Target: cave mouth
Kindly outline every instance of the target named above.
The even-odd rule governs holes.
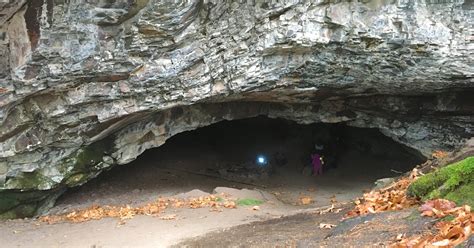
[[[76,208],[93,204],[134,204],[155,199],[159,196],[171,196],[197,189],[207,192],[212,192],[214,188],[222,186],[237,188],[258,188],[272,192],[283,192],[280,196],[281,202],[294,203],[302,193],[314,194],[307,189],[316,189],[315,197],[320,205],[326,204],[331,197],[338,196],[340,200],[350,200],[373,187],[376,179],[394,177],[410,170],[425,159],[415,150],[396,142],[375,129],[350,127],[342,123],[334,124],[317,123],[303,125],[292,121],[259,116],[252,118],[228,121],[223,121],[191,131],[182,132],[168,139],[164,145],[146,151],[130,164],[117,166],[80,187],[71,189],[58,199],[55,209]],[[315,152],[315,145],[325,147],[321,153],[324,157],[323,174],[318,176],[311,175],[311,154]],[[260,155],[266,159],[263,164],[257,163]]]

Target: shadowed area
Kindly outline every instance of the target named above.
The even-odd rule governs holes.
[[[195,130],[181,133],[169,139],[163,146],[147,151],[130,164],[116,167],[81,187],[72,189],[58,200],[57,205],[52,211],[63,211],[92,204],[135,204],[154,199],[158,196],[169,196],[197,189],[210,192],[216,187],[221,186],[240,188],[259,188],[274,193],[280,201],[292,205],[299,205],[298,200],[302,194],[313,198],[315,206],[327,205],[335,197],[342,201],[347,201],[373,186],[377,179],[396,176],[411,169],[423,159],[415,151],[395,142],[375,129],[366,129],[350,127],[340,124],[320,124],[302,125],[288,120],[258,117],[240,120],[225,121]],[[321,153],[324,158],[323,175],[316,176],[312,175],[311,158],[312,153]],[[266,164],[260,166],[256,160],[258,156],[264,157]],[[315,146],[324,147],[321,151],[316,151]]]
[[[136,216],[118,229],[116,219],[108,218],[78,223],[39,224],[33,220],[21,220],[2,223],[0,233],[4,243],[10,245],[28,246],[32,241],[41,246],[73,246],[77,244],[143,247],[162,247],[174,244],[186,238],[195,237],[214,231],[260,220],[269,220],[335,204],[342,204],[360,196],[363,191],[374,187],[374,181],[381,178],[392,177],[409,170],[423,159],[413,150],[395,142],[375,129],[365,129],[350,127],[340,124],[321,124],[301,125],[288,120],[258,117],[254,118],[220,122],[209,126],[178,134],[170,138],[163,146],[148,150],[131,163],[115,167],[80,187],[71,189],[63,195],[48,213],[53,214],[69,213],[95,205],[131,206],[136,207],[155,201],[158,197],[186,199],[204,196],[209,192],[218,195],[225,193],[235,200],[237,208],[214,211],[208,208],[177,208],[169,207],[157,216]],[[321,153],[324,162],[322,175],[312,176],[311,157],[313,153]],[[342,213],[328,216],[328,218],[320,221],[336,221]],[[16,230],[28,238],[20,239],[8,230]],[[264,157],[264,163],[257,163],[258,156]],[[303,224],[314,227],[314,222]],[[162,220],[167,216],[173,220]],[[316,152],[316,147],[323,148]],[[321,235],[328,232],[317,232]]]

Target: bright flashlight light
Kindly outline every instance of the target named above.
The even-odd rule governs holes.
[[[260,155],[260,156],[257,157],[257,163],[261,165],[265,165],[267,162],[266,158],[265,157]]]

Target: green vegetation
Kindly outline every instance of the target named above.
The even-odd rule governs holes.
[[[103,155],[110,152],[113,147],[113,142],[109,139],[104,139],[81,149],[62,161],[62,166],[58,167],[58,171],[64,178],[60,185],[53,181],[47,176],[49,172],[47,170],[40,168],[31,172],[22,172],[17,177],[8,179],[6,185],[10,188],[23,189],[21,190],[0,190],[0,219],[31,217],[41,211],[42,207],[54,201],[58,195],[54,193],[61,190],[64,186],[71,187],[80,185],[97,175],[103,167]],[[53,189],[51,190],[42,190],[44,189]]]
[[[468,157],[468,158],[444,167],[423,176],[410,185],[408,192],[409,195],[418,197],[424,200],[438,198],[442,198],[454,201],[457,205],[466,204],[474,207],[474,157]]]
[[[30,217],[34,215],[36,211],[38,204],[46,199],[49,192],[43,191],[16,192],[2,191],[0,189],[0,219],[6,219],[26,217]]]
[[[466,205],[474,206],[474,181],[470,181],[470,182],[459,187],[455,190],[449,193],[444,197],[457,203],[458,204],[468,204]]]
[[[105,139],[101,140],[94,143],[77,151],[74,155],[64,160],[62,166],[58,169],[63,175],[65,179],[61,182],[69,187],[72,187],[80,185],[92,178],[95,177],[102,168],[103,160],[102,162],[103,157],[106,153],[110,153],[113,146],[112,139]]]
[[[455,218],[456,217],[452,215],[448,215],[440,219],[440,221],[453,221]]]
[[[31,204],[24,204],[16,207],[12,209],[0,214],[0,220],[5,219],[12,219],[26,217],[30,217],[35,215],[37,210],[37,204],[33,203]]]
[[[45,176],[44,175],[45,171],[44,173],[43,169],[39,169],[31,172],[20,172],[17,177],[9,179],[6,184],[8,187],[13,188],[19,188],[23,190],[34,190],[38,189],[49,188],[56,183],[52,181],[52,180]]]
[[[249,198],[243,198],[245,199],[241,199],[237,200],[236,204],[239,206],[252,206],[259,205],[263,203],[263,201],[257,199]]]

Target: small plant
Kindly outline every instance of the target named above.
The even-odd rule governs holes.
[[[250,198],[243,198],[245,199],[240,199],[236,202],[238,206],[252,206],[259,205],[263,203],[265,203],[261,200]]]

